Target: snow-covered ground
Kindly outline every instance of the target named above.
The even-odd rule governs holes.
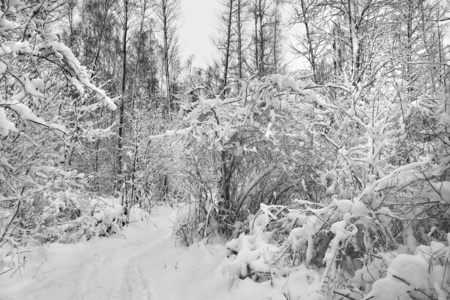
[[[118,235],[110,238],[101,238],[75,244],[53,244],[31,248],[24,269],[11,276],[0,276],[0,300],[21,299],[61,300],[68,299],[114,299],[193,300],[206,299],[210,300],[253,299],[289,299],[291,293],[296,295],[307,294],[312,287],[308,284],[305,276],[287,278],[273,282],[255,283],[249,279],[234,281],[227,275],[222,273],[221,265],[225,258],[227,251],[223,245],[193,245],[188,248],[175,246],[175,239],[172,234],[172,226],[176,216],[176,210],[167,206],[157,208],[148,219],[141,220],[135,213],[134,221]]]

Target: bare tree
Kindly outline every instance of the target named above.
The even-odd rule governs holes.
[[[226,35],[225,50],[224,65],[223,84],[225,88],[227,84],[228,74],[230,55],[231,39],[232,23],[233,7],[234,1],[232,0],[228,0],[227,2],[227,6],[228,11],[226,19],[227,17],[226,23],[227,21],[226,28],[227,28]]]
[[[317,30],[315,30],[316,24],[312,24],[316,19],[320,13],[317,9],[317,1],[315,0],[310,1],[306,0],[301,0],[298,2],[294,2],[293,7],[293,16],[290,22],[290,24],[294,26],[299,24],[304,27],[304,35],[295,35],[297,44],[291,46],[295,54],[300,56],[306,58],[310,65],[313,73],[314,82],[319,82],[318,65],[318,56],[320,49],[321,39],[317,37]]]
[[[130,3],[129,0],[123,0],[123,29],[122,52],[122,77],[121,90],[122,94],[121,101],[119,109],[119,119],[118,140],[117,149],[118,153],[117,160],[117,171],[118,181],[117,188],[121,191],[121,186],[124,181],[121,177],[123,172],[123,163],[122,154],[123,144],[124,130],[124,126],[125,118],[124,120],[125,110],[126,97],[127,69],[127,43],[129,24],[129,7]]]
[[[253,0],[249,8],[253,21],[253,33],[254,65],[255,72],[259,75],[262,76],[272,72],[276,72],[282,69],[282,65],[281,44],[282,40],[281,29],[281,5],[283,1],[279,0],[274,1],[260,0]]]
[[[243,78],[248,72],[248,68],[246,65],[246,53],[247,39],[246,32],[244,29],[247,24],[246,8],[248,7],[248,0],[225,0],[221,2],[222,8],[222,12],[219,17],[218,37],[213,40],[213,41],[220,53],[220,60],[215,63],[222,68],[221,88],[227,86],[230,77]]]
[[[238,67],[238,76],[241,80],[242,79],[244,75],[243,70],[244,61],[243,38],[244,33],[243,28],[243,12],[245,8],[246,4],[245,0],[237,0],[236,17],[236,25],[237,45]]]
[[[165,90],[167,102],[167,111],[169,112],[172,107],[171,92],[171,65],[178,53],[177,24],[180,14],[180,0],[159,0],[155,2],[155,9],[162,40],[162,50],[163,70],[165,81]]]

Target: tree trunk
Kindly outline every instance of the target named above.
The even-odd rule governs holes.
[[[259,23],[259,56],[260,54],[259,61],[259,72],[258,72],[260,76],[263,76],[265,71],[265,58],[264,60],[265,54],[265,43],[264,26],[263,21],[264,15],[263,4],[263,0],[259,0],[258,4],[258,8],[259,12],[258,11]]]
[[[310,27],[305,0],[301,0],[301,4],[302,12],[305,28],[308,47],[308,54],[309,58],[308,59],[311,65],[311,66],[313,73],[313,77],[315,82],[318,83],[318,79],[316,61],[315,50],[313,44],[312,36],[311,32]]]
[[[237,37],[238,47],[237,51],[238,57],[238,75],[241,80],[243,77],[243,63],[242,42],[242,34],[241,13],[242,13],[241,9],[242,7],[241,0],[238,0],[237,7]]]
[[[127,68],[127,45],[128,23],[128,10],[129,0],[124,0],[124,16],[123,39],[123,46],[122,50],[123,58],[122,88],[122,98],[119,110],[120,115],[119,118],[118,141],[117,149],[118,153],[117,160],[117,179],[118,183],[116,187],[120,191],[122,187],[124,181],[122,177],[123,175],[123,160],[122,156],[124,128],[125,103],[126,99],[126,90]]]
[[[254,46],[255,54],[254,52],[255,62],[255,67],[257,72],[259,73],[259,64],[258,37],[258,14],[257,5],[255,2],[254,7]]]
[[[229,0],[229,9],[227,25],[227,36],[225,53],[224,70],[223,79],[223,83],[224,89],[227,85],[228,72],[230,56],[231,34],[231,25],[232,21],[233,5],[233,0]],[[224,97],[226,93],[224,90]]]
[[[166,84],[166,90],[167,108],[167,112],[170,116],[171,104],[170,72],[169,63],[170,65],[169,58],[169,29],[170,31],[169,24],[168,15],[169,13],[167,4],[167,0],[161,0],[162,19],[163,25],[162,27],[163,31],[163,55],[164,63],[163,61],[164,69],[164,73]]]

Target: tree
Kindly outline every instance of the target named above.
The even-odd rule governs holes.
[[[237,47],[237,57],[238,78],[241,79],[244,77],[244,65],[245,55],[244,51],[245,33],[243,29],[245,22],[244,16],[244,12],[246,8],[247,2],[244,0],[237,0],[236,15],[236,25]]]
[[[119,110],[119,118],[118,137],[117,152],[118,150],[117,161],[117,175],[118,179],[117,186],[118,191],[123,189],[122,185],[124,181],[122,177],[123,169],[122,154],[123,146],[125,115],[125,106],[127,98],[126,90],[127,86],[127,70],[128,72],[127,59],[128,52],[127,45],[128,41],[129,21],[130,16],[129,13],[130,4],[129,0],[123,0],[123,20],[122,18],[123,26],[122,51],[122,64],[121,97],[121,102]]]
[[[323,9],[318,5],[318,1],[312,1],[302,0],[299,2],[292,2],[293,12],[290,23],[293,26],[300,24],[304,26],[304,34],[299,34],[295,36],[296,40],[298,44],[290,45],[294,52],[294,53],[306,59],[310,65],[313,76],[314,82],[319,83],[323,82],[326,78],[324,72],[320,67],[320,59],[324,60],[328,45],[325,39],[322,38],[321,30],[319,29],[324,22],[320,23],[320,20],[326,20]],[[335,74],[339,75],[338,71],[337,62],[335,62]],[[335,44],[332,48],[339,49]],[[334,55],[339,58],[339,53]],[[340,61],[340,59],[336,59],[335,61]]]
[[[167,112],[169,113],[173,107],[172,100],[171,64],[175,61],[178,54],[178,41],[176,33],[177,27],[177,22],[180,16],[180,4],[179,0],[159,0],[155,2],[155,9],[162,42],[162,46],[161,50],[162,54],[162,58],[163,72],[165,80],[165,88],[167,107]]]
[[[281,14],[280,10],[282,1],[253,0],[249,8],[253,19],[253,36],[254,60],[254,69],[257,74],[261,76],[282,71],[284,67],[282,62],[281,45],[282,40],[281,31]]]
[[[232,26],[232,22],[233,8],[234,0],[230,0],[226,3],[228,11],[226,18],[226,37],[225,46],[224,67],[224,73],[223,77],[224,87],[228,86],[227,85],[228,73],[230,56],[231,48],[230,50],[231,44]]]
[[[222,74],[221,78],[222,86],[220,87],[221,93],[226,93],[230,78],[234,78],[243,79],[250,71],[247,61],[248,60],[247,56],[246,45],[248,45],[248,35],[244,29],[248,23],[247,9],[248,5],[248,1],[244,0],[235,0],[231,1],[226,1],[222,2],[223,11],[219,18],[218,36],[213,41],[220,54],[219,58],[215,63],[217,66],[222,67]]]

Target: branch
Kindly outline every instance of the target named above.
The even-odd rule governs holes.
[[[253,188],[255,186],[266,176],[272,172],[275,168],[275,165],[271,165],[267,171],[266,169],[266,172],[261,174],[251,182],[244,194],[239,201],[239,205],[237,206],[236,211],[237,212],[239,211],[248,195]]]

